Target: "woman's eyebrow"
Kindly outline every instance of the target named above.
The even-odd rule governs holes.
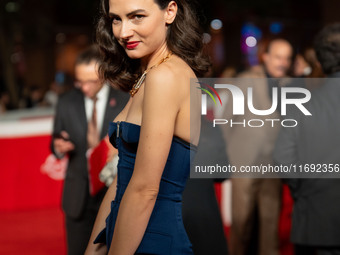
[[[136,10],[135,10],[127,14],[127,16],[130,16],[136,14],[140,12],[147,12],[143,9],[138,9]]]
[[[138,9],[136,10],[135,10],[131,12],[130,11],[127,15],[126,13],[126,16],[130,16],[141,12],[147,12],[143,9]],[[114,13],[110,12],[109,13],[110,16],[118,17],[120,16]]]

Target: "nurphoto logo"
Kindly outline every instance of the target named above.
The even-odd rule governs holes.
[[[214,87],[202,82],[197,82],[207,88],[196,87],[207,93],[202,93],[202,102],[201,115],[207,115],[207,94],[214,101],[215,105],[217,104],[213,94],[217,97],[220,102],[220,107],[224,106],[220,96],[216,89],[222,90],[226,89],[232,97],[232,111],[233,115],[245,115],[245,106],[253,114],[257,116],[269,116],[278,110],[281,116],[287,116],[287,105],[294,105],[306,116],[310,116],[313,114],[304,106],[311,98],[311,94],[309,90],[301,87],[280,87],[280,94],[277,87],[272,87],[271,96],[272,94],[271,103],[271,107],[267,109],[256,109],[253,100],[253,87],[247,87],[246,96],[238,86],[231,84],[214,84]],[[275,123],[279,123],[284,127],[294,127],[298,125],[298,121],[295,119],[262,119],[249,119],[236,122],[232,120],[224,119],[213,119],[213,126],[227,124],[232,126],[239,125],[253,127],[262,127],[267,123],[274,127]],[[289,96],[294,94],[294,98]],[[297,98],[296,95],[300,95]]]

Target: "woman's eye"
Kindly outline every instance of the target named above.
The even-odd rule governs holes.
[[[121,21],[120,20],[119,18],[114,18],[116,17],[112,18],[112,24],[117,24]]]
[[[145,17],[142,15],[135,15],[134,18],[136,20],[143,20],[141,19]]]

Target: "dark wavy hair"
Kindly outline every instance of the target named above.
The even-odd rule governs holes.
[[[112,30],[112,20],[109,15],[109,0],[101,0],[100,11],[100,16],[98,20],[96,32],[96,39],[102,54],[102,62],[99,68],[100,77],[113,85],[125,91],[129,91],[132,87],[136,79],[141,73],[139,59],[132,59],[128,57],[125,51],[114,37]],[[167,46],[170,51],[183,59],[193,70],[198,77],[203,76],[208,70],[210,66],[210,62],[204,52],[203,47],[204,46],[202,32],[198,20],[198,16],[193,7],[188,0],[174,0],[177,4],[178,8],[176,17],[172,24],[168,27],[166,38]],[[162,11],[166,8],[171,0],[154,0]]]
[[[314,42],[314,46],[316,53],[318,59],[320,63],[325,74],[329,75],[330,74],[340,71],[340,23],[336,23],[329,25],[322,29],[317,35]]]

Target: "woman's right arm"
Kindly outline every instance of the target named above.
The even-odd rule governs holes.
[[[111,202],[115,197],[116,193],[117,181],[117,174],[112,183],[106,193],[104,197],[100,207],[93,227],[91,236],[86,250],[84,255],[96,255],[107,254],[107,246],[103,244],[95,244],[93,243],[96,238],[101,231],[105,228],[105,221],[110,212],[111,208]],[[118,114],[114,120],[114,123],[125,118],[122,117],[126,116],[132,101],[131,96],[123,110]]]
[[[85,252],[85,255],[96,255],[107,254],[107,246],[103,244],[98,243],[96,244],[93,243],[95,239],[98,235],[105,227],[105,221],[110,212],[111,207],[110,209],[111,202],[114,198],[116,193],[117,180],[117,176],[116,176],[112,184],[111,184],[104,197],[97,215],[90,239],[87,248]]]

